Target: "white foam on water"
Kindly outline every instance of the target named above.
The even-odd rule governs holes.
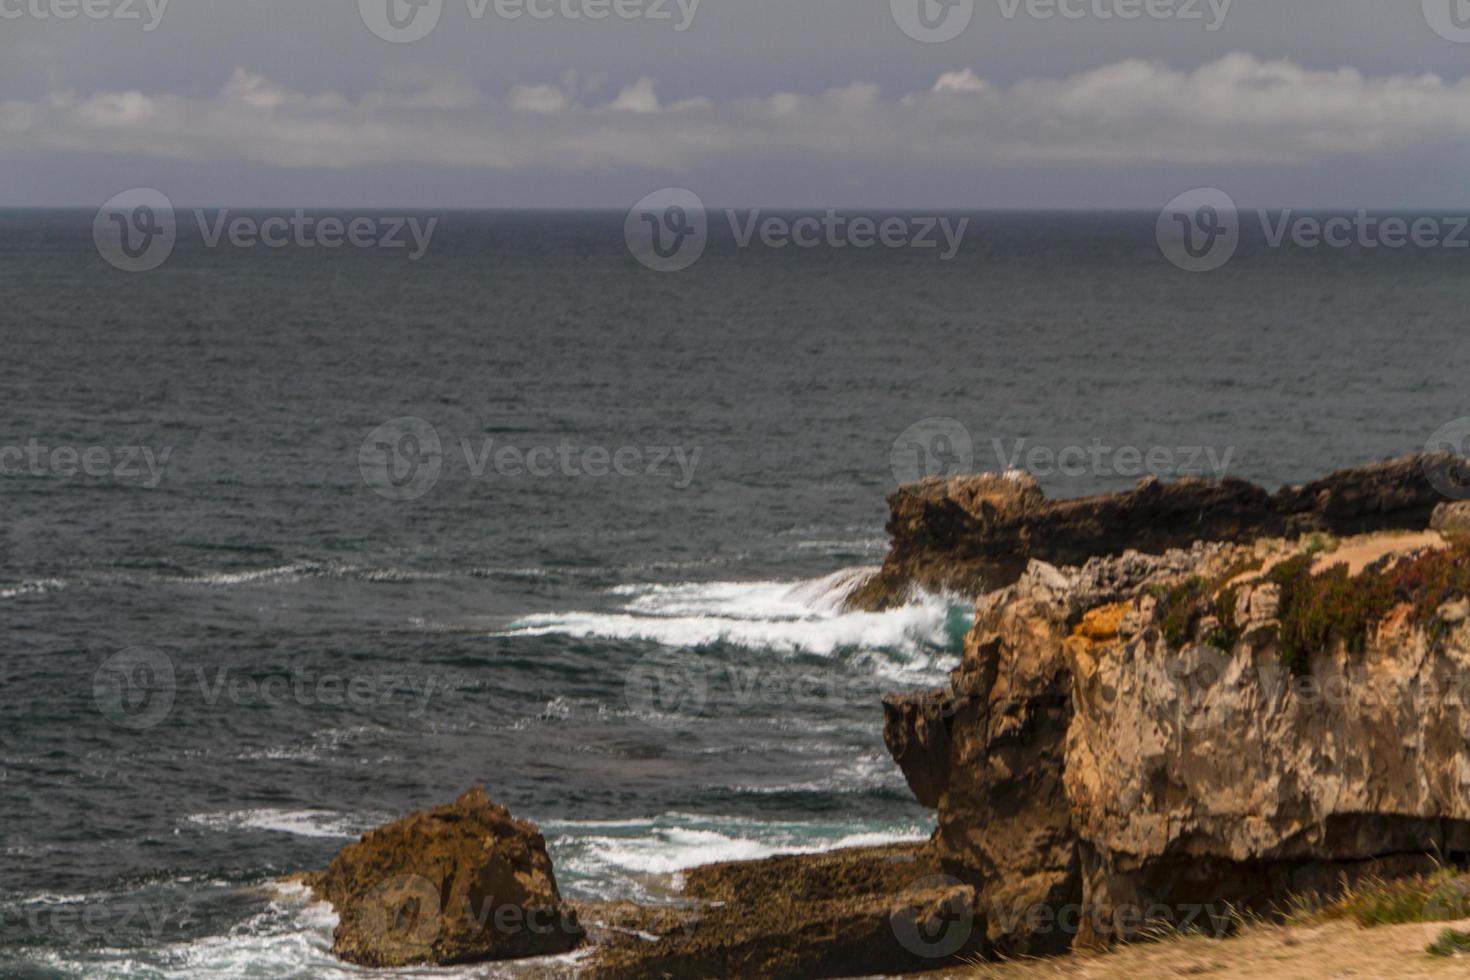
[[[24,581],[16,585],[0,588],[0,599],[9,599],[27,595],[37,595],[65,588],[66,584],[62,579],[49,578]]]
[[[796,542],[796,547],[801,550],[808,550],[831,554],[850,554],[854,552],[861,552],[882,555],[890,545],[888,538],[876,537],[856,540],[826,539],[803,540]]]
[[[796,582],[723,582],[622,586],[611,591],[626,600],[621,611],[551,613],[521,618],[497,635],[520,636],[559,635],[649,641],[675,647],[697,647],[723,642],[747,648],[829,656],[848,650],[880,650],[910,654],[919,649],[942,650],[953,643],[948,631],[954,603],[938,596],[923,597],[906,606],[882,612],[849,611],[842,607],[847,596],[875,570],[855,567],[815,580]]]
[[[597,859],[609,865],[639,873],[664,874],[718,862],[764,858],[784,852],[780,845],[745,838],[735,837],[709,830],[670,828],[656,831],[649,837],[630,839],[603,837],[588,837],[587,843],[598,850]],[[811,848],[800,848],[801,853],[807,852]]]
[[[723,832],[711,829],[671,827],[650,827],[637,836],[589,836],[551,846],[559,878],[570,892],[585,893],[594,898],[618,898],[657,899],[659,890],[646,880],[649,876],[666,876],[711,863],[756,860],[781,855],[815,854],[843,848],[923,841],[929,837],[929,830],[916,825],[907,829],[858,831],[817,841],[796,832]],[[670,881],[663,892],[676,887]]]
[[[273,886],[266,908],[233,927],[229,933],[164,945],[147,951],[100,948],[78,952],[41,951],[32,959],[49,964],[69,975],[126,980],[240,980],[245,977],[266,980],[362,980],[367,977],[389,977],[401,980],[512,980],[519,977],[545,977],[549,968],[570,966],[589,955],[589,950],[506,963],[488,963],[457,967],[422,967],[378,970],[359,967],[341,961],[331,954],[332,931],[339,920],[328,904],[311,902],[304,888],[287,884]]]
[[[581,821],[542,821],[562,888],[574,897],[605,898],[633,898],[646,901],[670,900],[678,888],[677,873],[702,865],[737,860],[757,860],[782,854],[814,854],[841,848],[924,841],[932,831],[932,824],[871,821],[807,822],[763,821],[751,818],[673,813],[637,820]]]
[[[866,755],[834,767],[820,779],[765,785],[752,784],[733,787],[739,792],[757,795],[775,795],[793,793],[820,793],[825,794],[862,793],[885,785],[899,790],[905,785],[900,771],[888,755]]]
[[[215,831],[256,830],[290,834],[298,836],[318,838],[353,838],[385,821],[383,815],[350,815],[329,811],[262,808],[227,812],[194,814],[185,818],[185,823],[201,826]]]
[[[313,562],[300,562],[291,564],[260,569],[230,572],[208,573],[183,579],[182,582],[186,584],[220,587],[251,584],[265,582],[295,579],[321,571],[322,566]]]
[[[164,943],[150,948],[19,949],[31,963],[52,967],[64,975],[133,980],[236,980],[242,978],[284,980],[359,980],[370,975],[420,980],[513,980],[561,973],[588,955],[587,950],[533,960],[456,967],[368,970],[342,962],[331,954],[332,932],[339,919],[329,904],[312,902],[309,890],[298,882],[273,881],[260,886],[256,908],[226,930],[213,935]],[[748,817],[669,813],[651,818],[543,822],[564,893],[571,897],[631,897],[651,901],[678,901],[679,872],[717,861],[758,859],[781,854],[812,854],[839,848],[923,841],[933,826],[858,821],[822,822],[774,822]],[[335,821],[376,824],[380,817],[349,818],[322,811],[261,810],[189,817],[195,823],[275,830],[318,837]],[[67,905],[98,896],[48,894],[31,895],[30,902]],[[235,887],[214,879],[194,884],[227,889]]]

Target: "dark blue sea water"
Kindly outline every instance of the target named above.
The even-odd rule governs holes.
[[[914,803],[882,747],[879,692],[938,683],[954,664],[967,619],[963,604],[931,596],[883,616],[840,613],[842,582],[883,557],[886,494],[916,463],[906,429],[950,464],[989,470],[1029,459],[1052,494],[1127,488],[1139,476],[1128,447],[1169,475],[1216,470],[1275,484],[1422,447],[1433,431],[1466,411],[1465,260],[1453,251],[1269,249],[1250,237],[1230,265],[1205,275],[1182,272],[1159,255],[1152,215],[980,214],[953,262],[921,251],[739,248],[719,232],[699,264],[674,275],[645,270],[624,246],[622,214],[444,214],[427,256],[410,263],[402,251],[207,248],[188,228],[163,267],[136,275],[110,268],[93,248],[91,212],[0,212],[0,327],[4,407],[0,438],[0,976],[275,977],[359,976],[327,955],[331,919],[270,882],[284,872],[321,867],[355,833],[478,784],[547,832],[563,891],[576,897],[667,897],[668,874],[703,861],[927,835],[933,818]],[[1069,446],[1110,450],[1078,471],[1047,465]]]

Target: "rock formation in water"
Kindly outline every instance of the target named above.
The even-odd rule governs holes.
[[[1246,543],[1265,537],[1294,537],[1314,533],[1349,535],[1398,528],[1426,528],[1437,506],[1446,502],[1441,487],[1470,487],[1470,461],[1448,454],[1437,456],[1412,456],[1337,473],[1306,485],[1286,487],[1273,494],[1244,480],[1228,479],[1218,483],[1191,478],[1168,484],[1149,477],[1128,493],[1048,501],[1033,477],[1021,472],[937,478],[902,487],[889,498],[891,546],[881,570],[853,593],[848,602],[856,608],[875,610],[903,603],[914,588],[972,596],[1013,583],[1034,558],[1058,566],[1079,566],[1094,557],[1117,555],[1129,550],[1156,555],[1200,541]]]
[[[369,832],[337,854],[326,872],[309,882],[318,896],[333,905],[340,919],[334,933],[333,953],[350,962],[370,967],[396,967],[417,964],[449,964],[508,959],[568,952],[584,938],[574,911],[562,902],[542,836],[532,823],[513,819],[507,809],[492,802],[482,788],[474,788],[453,803],[417,813]]]
[[[910,581],[930,583],[1020,560],[1024,571],[977,600],[977,619],[949,688],[885,698],[885,738],[918,798],[938,810],[937,857],[945,871],[974,887],[988,953],[1037,954],[1134,935],[1160,920],[1196,926],[1228,919],[1233,908],[1267,912],[1304,893],[1329,893],[1361,875],[1397,875],[1470,855],[1470,547],[1456,535],[1463,509],[1434,496],[1421,459],[1365,467],[1271,496],[1236,488],[1146,486],[1133,494],[1061,505],[969,504],[956,499],[956,483],[908,488],[895,496],[896,545],[998,527],[1020,558],[1000,560],[1004,546],[976,541],[930,575],[898,558]],[[1228,540],[1141,554],[1191,527]],[[1351,540],[1281,537],[1240,544],[1261,529],[1296,534],[1386,532]],[[928,500],[942,523],[926,533],[913,527],[913,500]],[[1037,553],[1061,555],[1071,568],[1037,560]],[[1062,528],[1078,529],[1079,539],[1064,542]],[[1200,505],[1185,522],[1184,499]]]
[[[578,964],[545,961],[523,968],[535,976],[583,976],[604,980],[640,980],[644,977],[711,978],[750,976],[793,979],[915,972],[958,962],[979,952],[974,924],[975,894],[971,887],[941,873],[930,844],[900,844],[705,866],[685,872],[681,904],[650,906],[626,902],[562,902],[541,836],[532,824],[515,820],[477,787],[452,804],[423,811],[370,832],[338,854],[326,872],[297,877],[320,899],[332,903],[339,917],[332,948],[339,957],[362,966],[446,965],[564,954],[585,941],[593,948]]]
[[[931,970],[977,955],[979,935],[974,927],[975,894],[970,887],[942,874],[928,845],[896,845],[703,866],[686,872],[683,896],[696,903],[672,923],[669,910],[583,905],[583,915],[602,940],[586,971],[594,980],[629,980],[646,977],[709,978],[743,977],[810,978],[888,975]]]

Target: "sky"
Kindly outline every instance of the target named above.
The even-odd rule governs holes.
[[[1192,187],[1221,187],[1244,207],[1470,208],[1470,0],[0,0],[0,206],[96,206],[127,187],[157,187],[180,205],[289,207],[625,208],[659,187],[688,187],[713,206],[817,208],[1155,208]]]

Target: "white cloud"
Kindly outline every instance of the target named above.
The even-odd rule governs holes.
[[[654,113],[659,111],[660,105],[654,90],[654,84],[652,78],[644,77],[624,88],[609,107],[614,110],[641,113]]]
[[[967,68],[961,71],[949,72],[942,74],[932,89],[933,92],[961,92],[970,93],[984,91],[989,87],[987,82],[976,74],[972,69]]]
[[[203,98],[140,92],[55,93],[40,99],[0,101],[0,151],[54,150],[102,155],[126,154],[197,161],[240,160],[289,167],[339,168],[401,162],[484,169],[647,170],[682,173],[709,162],[788,159],[847,173],[855,166],[1034,164],[1123,167],[1135,164],[1321,163],[1470,141],[1470,80],[1447,82],[1436,75],[1368,77],[1353,69],[1322,71],[1235,53],[1187,72],[1133,59],[1065,77],[1029,79],[1006,87],[987,81],[971,69],[947,72],[927,92],[887,93],[861,81],[814,94],[778,93],[715,102],[692,93],[677,102],[661,103],[651,78],[640,78],[603,103],[586,86],[520,85],[501,97],[486,96],[459,80],[403,79],[353,101],[333,92],[301,93],[246,71],[235,71],[215,97]]]

